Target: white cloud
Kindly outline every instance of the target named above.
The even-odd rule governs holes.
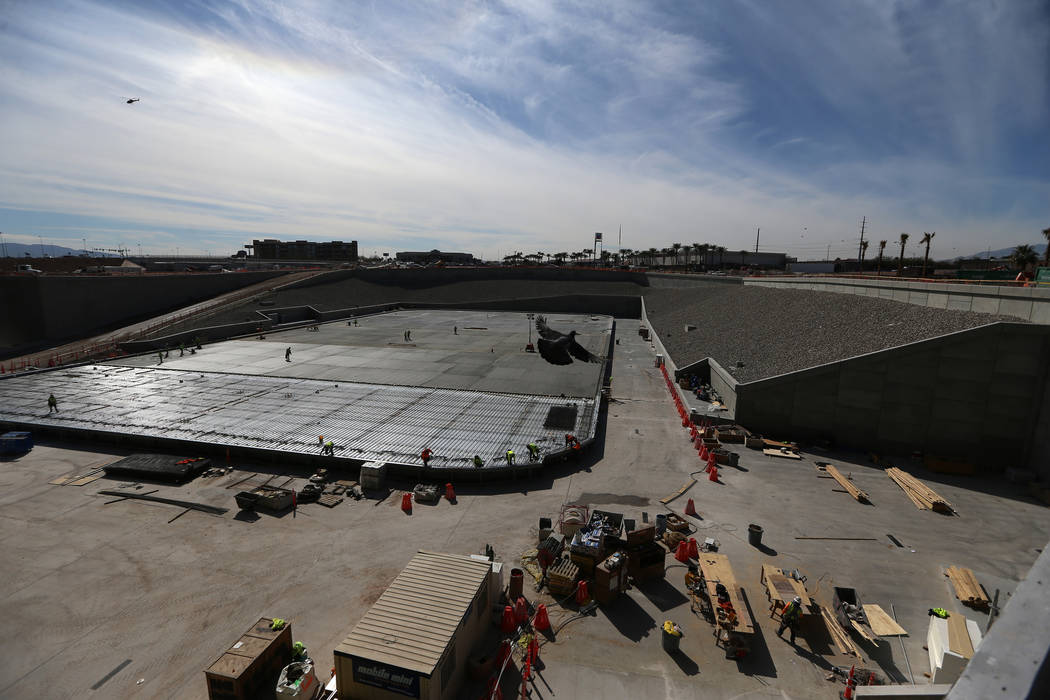
[[[168,247],[176,230],[193,229],[200,240],[237,247],[253,235],[357,239],[365,251],[430,240],[434,247],[463,248],[488,255],[515,249],[571,250],[586,247],[594,230],[613,231],[622,223],[631,248],[710,240],[734,249],[747,246],[758,224],[771,244],[801,246],[794,233],[808,225],[810,240],[835,242],[854,235],[862,213],[900,231],[947,226],[958,238],[983,244],[990,226],[1035,227],[1028,202],[1048,193],[1047,182],[960,172],[927,156],[824,163],[805,173],[766,162],[760,152],[833,147],[783,130],[753,137],[762,149],[743,150],[727,136],[749,110],[748,92],[720,71],[731,49],[675,29],[643,5],[611,3],[424,6],[246,2],[241,7],[216,5],[210,19],[141,13],[88,3],[20,6],[0,38],[0,98],[6,117],[0,140],[0,207],[81,215],[126,223],[145,244]],[[848,112],[863,109],[865,99],[900,87],[909,65],[898,14],[878,6],[862,17],[882,22],[874,30],[842,11],[836,21],[865,33],[896,77],[886,77],[848,47],[825,41],[812,57],[786,39],[781,47],[810,72],[818,89]],[[996,138],[980,134],[979,121],[1000,114],[1006,88],[991,87],[997,98],[952,121],[952,141],[970,154],[995,149]],[[1018,192],[1016,209],[1000,215],[958,214],[945,207],[956,191],[1007,193]],[[1039,41],[1021,39],[1020,57],[1002,60],[1002,70],[1019,69]],[[946,85],[941,107],[974,98],[961,85]],[[867,182],[845,193],[827,182]],[[1030,121],[1040,110],[1030,105],[1013,118]],[[940,57],[937,72],[949,70],[950,52]],[[125,96],[142,96],[136,105],[124,105]],[[929,120],[945,115],[927,106]]]

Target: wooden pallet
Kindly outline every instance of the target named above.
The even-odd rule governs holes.
[[[920,509],[926,509],[948,514],[952,514],[956,511],[951,503],[927,487],[924,483],[907,473],[897,468],[890,467],[886,470],[886,474],[901,487],[910,500]]]
[[[333,494],[323,494],[317,501],[319,504],[329,508],[333,508],[344,500],[344,498]]]
[[[956,597],[964,604],[975,608],[986,609],[990,606],[990,600],[970,568],[950,566],[945,570],[945,574],[953,585]]]
[[[870,503],[869,497],[867,493],[859,489],[855,486],[831,464],[825,464],[825,471],[834,479],[856,500],[861,503]]]

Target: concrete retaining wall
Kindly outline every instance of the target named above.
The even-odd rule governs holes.
[[[966,459],[993,470],[1026,465],[1050,478],[1050,458],[1032,437],[1047,432],[1047,367],[1050,362],[1050,326],[1011,323],[993,324],[785,375],[736,386],[736,418],[748,428],[768,435],[805,440],[829,439],[842,446],[904,455],[918,449],[929,455]]]
[[[640,271],[620,270],[594,270],[566,267],[535,268],[525,267],[447,267],[449,268],[403,269],[392,268],[345,270],[335,271],[291,285],[287,288],[304,288],[322,284],[328,284],[354,278],[377,284],[384,284],[407,288],[423,288],[460,282],[526,280],[588,282],[630,282],[645,286],[648,284],[646,274]]]
[[[286,274],[282,272],[266,272],[120,277],[42,276],[33,277],[0,276],[0,353],[9,355],[92,335],[150,318],[242,287]]]
[[[407,302],[398,304],[401,308],[470,309],[504,311],[517,311],[546,313],[597,314],[625,318],[641,318],[642,298],[637,296],[592,294],[594,295],[568,295],[553,297],[520,298],[472,302],[440,303]]]
[[[935,308],[970,311],[1013,316],[1032,323],[1050,324],[1050,287],[1032,288],[920,282],[875,279],[766,277],[744,279],[745,285],[791,288],[854,294],[888,299]]]
[[[713,275],[699,275],[646,272],[649,286],[656,288],[672,288],[693,287],[710,283],[715,284],[733,284],[738,285],[742,284],[744,278],[740,277]]]

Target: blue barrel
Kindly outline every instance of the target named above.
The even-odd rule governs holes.
[[[656,533],[658,537],[662,535],[666,529],[666,521],[667,517],[666,514],[657,514],[655,523]]]

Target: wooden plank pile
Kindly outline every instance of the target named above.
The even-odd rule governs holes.
[[[822,617],[829,635],[841,654],[851,654],[859,658],[861,655],[859,650],[847,633],[838,623],[830,612],[822,606],[820,609]]]
[[[930,489],[922,482],[905,472],[897,468],[890,467],[886,471],[887,475],[901,488],[912,502],[920,509],[926,509],[948,514],[954,514],[954,506],[948,501]]]
[[[987,610],[991,602],[970,568],[950,566],[945,570],[945,574],[953,585],[956,597],[965,605],[978,609]]]
[[[861,503],[870,503],[869,497],[867,493],[859,489],[855,486],[831,464],[824,464],[825,472],[834,478],[854,499]]]
[[[876,635],[883,636],[906,636],[908,633],[878,605],[872,604],[865,604],[862,606],[871,628]]]

